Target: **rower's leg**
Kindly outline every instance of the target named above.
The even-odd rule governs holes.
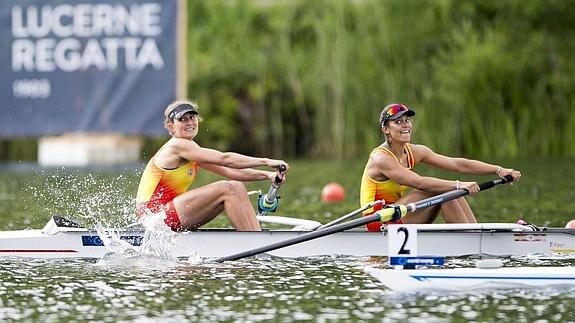
[[[226,193],[224,203],[224,208],[230,222],[238,231],[260,231],[261,229],[260,224],[255,215],[254,209],[250,201],[246,187],[242,182],[236,181],[227,181]]]
[[[464,197],[462,197],[455,200],[459,203],[459,204],[462,210],[462,211],[466,218],[468,223],[477,223],[477,221],[472,210],[469,205],[467,201]]]
[[[406,224],[416,224],[433,223],[437,217],[441,206],[434,206],[417,210],[413,212],[409,212],[407,215],[402,218],[402,222]],[[406,204],[414,202],[431,197],[433,194],[426,192],[418,190],[412,190],[396,202],[398,204]]]
[[[405,217],[402,218],[402,222],[406,224],[422,224],[433,223],[437,217],[439,210],[439,206],[434,206],[408,213]]]
[[[467,202],[463,196],[454,200],[448,201],[441,204],[441,212],[443,216],[446,223],[475,223],[477,222],[473,213]]]
[[[475,223],[477,222],[474,215],[465,198],[462,197],[454,200],[443,202],[441,205],[437,206],[420,209],[409,213],[404,217],[402,218],[402,222],[408,224],[433,223],[440,210],[446,223]],[[399,204],[406,204],[428,198],[434,196],[434,194],[417,190],[413,190],[396,202]]]
[[[238,181],[219,181],[189,191],[174,198],[174,205],[179,215],[181,224],[184,229],[196,229],[202,225],[207,223],[224,210],[231,224],[239,231],[257,231],[261,230],[259,222],[255,216],[255,212],[250,201],[244,184]]]

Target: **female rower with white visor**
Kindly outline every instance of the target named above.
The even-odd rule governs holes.
[[[234,228],[240,231],[261,231],[260,225],[248,196],[244,181],[274,180],[279,172],[256,169],[253,167],[268,167],[277,171],[283,164],[289,170],[289,165],[282,160],[249,156],[231,152],[222,152],[214,149],[202,147],[194,140],[198,134],[200,119],[198,105],[191,101],[178,101],[169,105],[164,112],[164,125],[171,137],[155,154],[149,161],[141,177],[137,193],[137,216],[141,217],[146,214],[166,214],[165,222],[173,231],[195,230],[212,220],[223,211]],[[191,186],[200,168],[228,178],[188,190]],[[282,173],[282,181],[286,180]]]

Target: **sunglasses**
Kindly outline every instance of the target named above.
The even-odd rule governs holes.
[[[387,110],[382,121],[382,125],[383,124],[395,115],[400,112],[405,112],[409,110],[405,105],[401,104],[394,104]]]

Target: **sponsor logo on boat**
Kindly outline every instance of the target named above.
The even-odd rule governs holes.
[[[549,246],[550,248],[555,250],[555,249],[559,250],[567,248],[566,247],[566,243],[561,243],[553,241],[549,241]]]
[[[527,234],[523,233],[516,233],[518,234],[514,234],[514,241],[521,242],[535,242],[546,241],[547,239],[547,235],[543,233],[531,233]]]
[[[97,235],[83,235],[82,238],[82,245],[85,246],[104,246],[104,244],[101,238]],[[129,243],[134,246],[140,246],[144,237],[136,235],[131,235],[129,236],[120,236],[120,239],[125,241]]]

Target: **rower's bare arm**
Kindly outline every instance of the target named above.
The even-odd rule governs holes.
[[[201,163],[198,165],[202,168],[232,180],[245,181],[257,181],[261,180],[272,179],[276,173],[272,172],[254,169],[248,168],[240,169],[227,167],[214,164],[206,163]]]
[[[236,169],[241,169],[254,167],[267,166],[273,168],[278,168],[282,163],[287,165],[284,161],[265,158],[253,157],[231,152],[221,152],[217,150],[203,147],[192,141],[186,140],[178,140],[175,146],[180,157],[187,160],[192,160],[197,162],[200,164],[210,164],[223,166]]]
[[[399,184],[415,188],[419,190],[431,192],[444,192],[457,188],[457,181],[445,180],[432,177],[422,176],[409,169],[405,168],[398,163],[396,159],[386,154],[380,153],[382,154],[373,154],[371,158],[374,167],[382,174],[386,177]]]
[[[510,168],[504,168],[500,166],[491,164],[477,160],[458,157],[450,157],[436,153],[427,147],[422,145],[415,145],[415,148],[421,156],[421,161],[438,168],[463,174],[476,175],[488,175],[493,174],[503,178],[507,175],[511,175],[515,181],[519,175],[520,178],[520,173]]]
[[[418,157],[418,162],[422,162],[437,168],[449,171],[455,172],[462,173],[462,164],[463,158],[455,158],[436,153],[428,147],[423,145],[413,145],[414,155]]]

